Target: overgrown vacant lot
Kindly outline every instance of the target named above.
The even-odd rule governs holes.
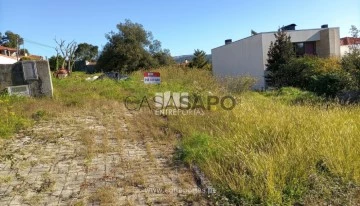
[[[224,195],[232,202],[236,204],[290,205],[296,203],[307,205],[360,205],[360,106],[341,106],[332,102],[327,102],[311,94],[288,88],[278,92],[259,93],[251,92],[240,92],[244,83],[240,81],[230,80],[219,83],[206,71],[177,68],[164,68],[159,70],[162,76],[162,85],[143,85],[141,72],[132,73],[130,80],[119,82],[104,80],[85,82],[86,75],[78,73],[66,79],[54,80],[55,94],[54,99],[28,99],[3,96],[0,100],[1,115],[2,157],[1,166],[20,172],[12,175],[0,173],[1,177],[0,182],[2,192],[28,181],[22,174],[21,158],[25,158],[28,151],[20,138],[29,138],[41,148],[51,147],[50,143],[65,145],[64,148],[74,148],[63,153],[87,160],[81,163],[88,169],[85,173],[95,180],[96,186],[76,190],[75,195],[65,198],[54,194],[58,185],[54,177],[46,173],[39,177],[38,186],[33,186],[33,193],[27,195],[13,189],[3,197],[0,201],[13,201],[15,196],[26,197],[21,200],[36,204],[44,199],[44,194],[53,196],[58,203],[92,203],[108,201],[112,204],[118,203],[117,198],[123,198],[130,204],[162,203],[167,204],[178,202],[186,203],[204,201],[199,195],[160,195],[161,202],[155,202],[153,196],[142,195],[137,201],[134,194],[144,194],[144,189],[159,181],[157,176],[149,178],[151,168],[160,167],[164,176],[169,176],[169,181],[161,180],[162,188],[191,188],[196,186],[190,172],[180,164],[185,163],[190,166],[197,165],[216,188],[218,194]],[[127,111],[123,105],[124,99],[130,95],[138,98],[154,96],[156,92],[186,92],[199,95],[205,99],[209,95],[233,95],[238,103],[232,111],[226,111],[218,106],[214,106],[202,116],[198,115],[155,116],[145,105],[140,111]],[[114,169],[113,173],[98,174],[89,168],[107,164],[109,158],[115,159],[118,166],[108,166]],[[113,178],[121,182],[115,185],[113,180],[107,185],[96,181],[97,175],[107,178]],[[58,161],[60,157],[55,157],[49,162],[37,162],[24,168],[32,168],[41,165],[52,165],[51,161]],[[138,153],[139,160],[129,159],[131,151]],[[126,169],[126,164],[135,165],[136,170]],[[61,191],[68,191],[67,185],[63,185]],[[174,167],[182,171],[180,175],[176,173]],[[38,157],[44,154],[39,151]],[[132,177],[126,178],[126,173]],[[175,150],[176,145],[181,149]]]

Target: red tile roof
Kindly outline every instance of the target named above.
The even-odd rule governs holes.
[[[340,44],[343,45],[349,45],[360,44],[360,38],[349,37],[345,37],[340,39]]]
[[[4,50],[13,51],[17,51],[17,49],[3,46],[0,45],[0,50]]]

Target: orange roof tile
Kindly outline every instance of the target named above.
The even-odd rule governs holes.
[[[4,50],[13,51],[17,51],[17,49],[3,46],[0,45],[0,50]]]

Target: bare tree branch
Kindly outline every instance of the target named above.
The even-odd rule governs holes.
[[[54,39],[57,45],[57,46],[55,49],[58,55],[60,52],[64,59],[62,63],[62,68],[66,67],[65,66],[66,61],[67,61],[68,71],[72,72],[72,68],[74,57],[74,53],[77,47],[77,43],[74,40],[67,44],[66,45],[66,41],[61,39],[58,41],[55,36],[55,39]]]

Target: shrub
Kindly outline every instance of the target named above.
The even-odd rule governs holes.
[[[246,91],[250,90],[251,86],[252,88],[256,82],[256,79],[246,76],[240,76],[238,77],[228,77],[220,79],[220,82],[225,86],[226,90],[232,93],[242,93]]]
[[[305,56],[305,57],[294,59],[290,61],[287,65],[285,65],[281,72],[285,73],[287,78],[282,81],[284,81],[283,85],[297,87],[313,92],[319,95],[324,95],[328,97],[333,97],[339,92],[347,88],[351,87],[351,78],[342,69],[341,63],[339,59],[334,57],[328,58],[321,58],[313,56]]]
[[[320,103],[324,101],[324,99],[316,95],[315,93],[307,91],[304,91],[298,88],[290,87],[283,87],[278,90],[268,91],[264,93],[263,92],[264,96],[271,97],[274,99],[281,100],[279,101],[291,104],[305,104],[303,103],[310,104],[315,104]]]
[[[350,53],[348,53],[342,58],[341,63],[342,66],[345,71],[350,73],[353,79],[353,82],[351,82],[354,89],[360,89],[360,51],[358,50],[354,50]]]
[[[32,58],[25,56],[23,57],[21,57],[20,61],[31,60],[32,60]]]
[[[309,84],[305,87],[306,89],[315,93],[318,95],[325,95],[326,97],[330,97],[334,98],[336,95],[338,93],[346,88],[348,83],[344,74],[340,73],[323,73],[325,74],[320,74],[312,76],[310,78]]]

